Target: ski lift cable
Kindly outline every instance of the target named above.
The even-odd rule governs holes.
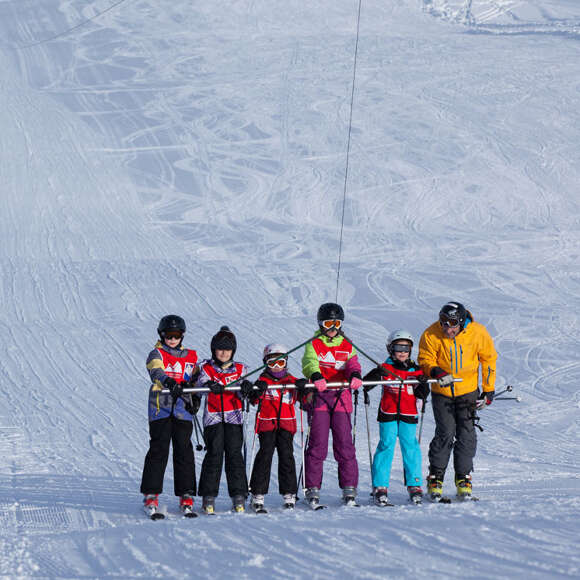
[[[358,5],[355,48],[354,53],[353,70],[351,92],[348,131],[346,156],[344,180],[341,221],[339,241],[336,286],[336,296],[335,301],[338,302],[340,275],[342,260],[343,235],[346,204],[347,187],[348,183],[349,163],[351,142],[354,96],[355,89],[358,51],[360,31],[360,20],[362,0],[359,0]]]
[[[71,27],[48,38],[36,41],[32,43],[15,47],[16,50],[22,50],[45,44],[66,36],[78,29],[95,20],[106,13],[109,12],[127,1],[128,0],[118,0],[103,10]]]

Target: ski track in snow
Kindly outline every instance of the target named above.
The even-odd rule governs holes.
[[[397,506],[383,511],[366,504],[371,481],[363,409],[358,410],[357,447],[360,470],[360,509],[341,508],[332,451],[327,460],[322,498],[330,508],[315,514],[301,504],[293,514],[280,510],[275,462],[266,517],[231,515],[223,481],[217,517],[183,520],[178,513],[169,465],[162,502],[169,518],[153,524],[142,516],[138,489],[147,442],[145,356],[154,344],[157,319],[170,311],[182,314],[189,324],[188,343],[206,357],[211,335],[225,322],[238,334],[238,359],[256,367],[264,344],[275,338],[293,347],[311,336],[316,306],[334,298],[356,20],[356,3],[253,2],[126,2],[68,33],[64,32],[110,7],[104,2],[0,0],[1,185],[2,346],[0,430],[0,575],[27,578],[119,577],[362,578],[452,577],[503,578],[578,577],[579,411],[580,407],[578,229],[579,138],[578,81],[580,10],[576,0],[394,0],[362,3],[339,300],[347,307],[346,331],[372,358],[383,359],[386,332],[404,326],[419,336],[446,299],[461,299],[492,332],[499,352],[498,388],[513,383],[523,403],[497,402],[483,412],[474,484],[480,503],[413,506],[406,504],[400,453],[396,451],[390,494]],[[434,427],[430,411],[426,415],[422,441],[423,467]],[[373,447],[378,439],[375,390],[369,416]],[[291,357],[291,370],[298,374],[301,352]],[[450,469],[445,490],[452,494]]]

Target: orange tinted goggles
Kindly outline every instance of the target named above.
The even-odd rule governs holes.
[[[327,330],[329,330],[333,328],[340,329],[341,325],[342,325],[342,321],[338,319],[334,320],[325,320],[320,322],[321,326]]]
[[[283,368],[286,366],[287,362],[286,358],[274,358],[267,360],[266,363],[269,368]]]

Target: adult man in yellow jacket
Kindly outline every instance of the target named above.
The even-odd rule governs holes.
[[[428,492],[432,500],[439,501],[442,496],[444,474],[453,448],[453,455],[457,495],[464,500],[471,497],[471,474],[477,441],[473,417],[476,409],[492,403],[495,390],[495,378],[497,354],[491,337],[483,325],[474,321],[472,315],[460,302],[449,302],[440,309],[439,320],[426,329],[420,338],[418,362],[427,376],[438,380],[432,387],[432,404],[436,427],[429,449],[429,473],[427,477]],[[482,392],[478,391],[480,368]],[[462,382],[453,382],[460,377]]]

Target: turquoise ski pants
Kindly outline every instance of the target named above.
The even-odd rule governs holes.
[[[389,487],[390,475],[397,437],[398,437],[402,454],[406,486],[421,486],[421,452],[419,444],[416,438],[416,431],[417,425],[396,421],[379,423],[380,433],[380,440],[373,459],[372,470],[373,487]]]

